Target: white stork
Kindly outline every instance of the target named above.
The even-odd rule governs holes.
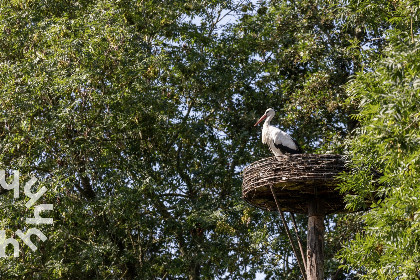
[[[256,126],[260,123],[265,119],[266,119],[263,126],[262,133],[262,143],[267,144],[274,155],[277,156],[285,154],[296,154],[301,153],[301,149],[295,140],[289,135],[283,131],[271,125],[270,126],[270,122],[273,118],[276,112],[272,108],[268,108],[262,117],[258,120],[254,126]]]

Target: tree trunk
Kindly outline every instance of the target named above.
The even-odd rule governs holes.
[[[324,233],[325,229],[324,222],[325,213],[322,201],[318,199],[314,199],[308,203],[308,223],[307,246],[307,280],[324,280]]]
[[[200,266],[197,262],[193,261],[192,261],[189,268],[189,272],[188,279],[191,280],[199,280],[200,278]]]

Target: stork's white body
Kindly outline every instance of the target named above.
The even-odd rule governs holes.
[[[300,148],[294,139],[289,135],[280,129],[270,125],[270,123],[275,114],[274,110],[270,108],[266,112],[258,121],[255,126],[259,124],[262,120],[266,119],[263,126],[262,133],[262,143],[267,144],[272,152],[275,156],[279,156],[285,154],[294,154],[301,153]]]

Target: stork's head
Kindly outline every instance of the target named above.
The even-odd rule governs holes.
[[[268,117],[270,121],[274,116],[275,112],[272,108],[270,108],[266,110],[264,115],[258,120],[254,126],[256,126],[260,123],[265,119]]]

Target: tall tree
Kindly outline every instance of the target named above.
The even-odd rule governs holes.
[[[360,104],[360,111],[356,116],[361,125],[349,142],[349,152],[354,170],[352,174],[347,175],[343,189],[352,191],[356,194],[348,197],[349,207],[358,208],[365,201],[376,201],[371,207],[373,208],[361,217],[365,224],[364,230],[356,235],[341,252],[341,257],[346,260],[347,267],[364,271],[367,279],[413,279],[420,278],[420,270],[418,265],[420,254],[418,246],[420,238],[419,225],[420,202],[418,198],[420,181],[418,161],[420,157],[420,139],[419,126],[420,96],[418,75],[420,71],[419,65],[420,59],[419,42],[411,43],[410,36],[395,38],[402,42],[392,44],[386,51],[383,59],[373,66],[375,71],[368,73],[360,73],[347,89],[352,95],[351,101]],[[379,178],[372,170],[381,173]]]
[[[221,277],[229,272],[230,277],[247,277],[249,268],[260,261],[250,261],[261,254],[251,246],[248,231],[259,223],[242,218],[247,207],[239,200],[240,180],[238,166],[249,161],[247,129],[239,129],[236,125],[249,121],[254,116],[246,114],[233,125],[234,112],[223,109],[234,93],[229,88],[234,72],[226,57],[220,58],[218,24],[223,14],[236,8],[232,3],[224,1],[206,1],[187,3],[175,1],[13,1],[1,5],[1,130],[2,168],[20,170],[22,183],[31,173],[43,180],[43,185],[48,187],[50,195],[44,199],[54,204],[54,225],[42,227],[50,240],[38,243],[38,252],[26,252],[18,259],[2,259],[2,277],[69,278],[78,279],[133,278],[187,278],[191,279]],[[15,218],[4,223],[8,237],[24,223],[25,208],[21,207]],[[11,193],[0,198],[10,206]],[[1,215],[6,217],[8,208],[4,208]],[[231,118],[220,118],[225,112]]]
[[[342,190],[354,193],[346,197],[350,209],[359,209],[365,205],[367,201],[374,202],[370,210],[351,218],[359,224],[359,229],[339,255],[349,271],[357,272],[361,276],[367,279],[416,279],[420,277],[418,266],[419,253],[418,248],[418,214],[419,170],[418,166],[420,136],[418,130],[419,92],[418,88],[419,58],[419,47],[417,35],[420,29],[418,1],[363,1],[363,3],[350,1],[349,9],[354,11],[355,18],[365,17],[369,27],[383,32],[371,40],[386,42],[387,46],[379,59],[364,64],[363,68],[347,86],[347,91],[350,97],[348,101],[358,106],[355,118],[360,124],[349,137],[347,154],[352,163],[352,172],[345,175]],[[378,25],[377,18],[383,19],[384,24]]]

